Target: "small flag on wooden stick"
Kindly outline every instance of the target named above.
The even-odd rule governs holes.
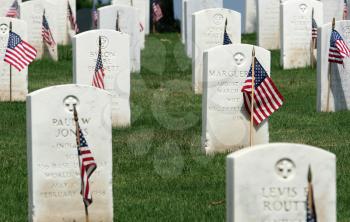
[[[98,88],[104,89],[105,87],[104,80],[104,76],[105,76],[103,64],[102,60],[101,49],[101,35],[99,38],[99,44],[98,55],[96,63],[95,72],[93,78],[92,85]]]
[[[79,31],[78,25],[76,19],[74,15],[71,7],[69,1],[68,2],[68,17],[70,24],[71,29],[75,31],[77,34]]]
[[[10,7],[6,14],[6,17],[10,17],[15,18],[19,17],[19,7],[18,2],[19,1],[15,0],[14,1]]]
[[[317,216],[315,204],[313,189],[312,181],[312,177],[311,166],[309,166],[308,175],[308,189],[307,196],[306,211],[307,213],[306,218],[306,222],[317,222]]]
[[[226,17],[224,32],[224,36],[223,45],[233,44],[232,43],[232,42],[227,32],[227,19]]]

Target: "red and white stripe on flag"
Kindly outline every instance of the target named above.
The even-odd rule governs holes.
[[[267,118],[278,109],[282,106],[284,99],[273,82],[270,77],[266,77],[260,85],[255,89],[254,96],[254,103],[253,114],[254,124],[258,125]],[[244,103],[247,111],[250,115],[251,105],[251,96],[252,78],[248,77],[242,89],[244,98]]]
[[[30,45],[26,42],[22,40],[21,39],[18,35],[12,32],[10,32],[9,38],[9,42],[7,47],[4,59],[4,61],[15,67],[18,71],[20,71],[30,64],[36,57],[37,52],[35,48]]]

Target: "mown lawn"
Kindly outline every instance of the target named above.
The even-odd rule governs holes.
[[[225,155],[205,156],[201,151],[200,143],[201,131],[201,97],[193,94],[191,88],[191,61],[185,56],[184,47],[180,42],[178,34],[159,34],[148,37],[145,49],[142,53],[142,66],[141,75],[133,74],[132,79],[132,127],[127,129],[113,129],[114,191],[114,203],[115,221],[225,221]],[[316,113],[316,71],[308,68],[284,71],[279,67],[279,52],[275,50],[272,54],[272,76],[286,100],[284,106],[270,118],[270,142],[284,142],[303,143],[321,147],[337,154],[337,200],[338,222],[350,222],[350,216],[350,148],[350,112],[324,113]],[[27,206],[26,124],[25,117],[25,103],[0,103],[0,188],[0,221],[27,221]],[[29,88],[31,92],[44,87],[72,82],[71,47],[61,47],[60,63],[44,60],[36,62],[29,68]],[[246,43],[255,43],[255,35],[245,35],[242,41]]]

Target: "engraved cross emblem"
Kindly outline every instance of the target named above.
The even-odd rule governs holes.
[[[67,110],[67,111],[72,112],[73,112],[74,108],[75,107],[73,106],[78,104],[78,99],[76,97],[72,96],[69,96],[64,99],[64,104]]]
[[[241,53],[237,53],[232,57],[234,57],[234,61],[237,65],[238,66],[242,65],[243,64],[245,60],[245,56]]]
[[[294,174],[295,170],[295,166],[293,162],[291,160],[287,159],[283,159],[279,161],[278,161],[276,165],[276,171],[277,175],[278,175],[284,179],[288,179],[292,177]]]
[[[6,24],[0,24],[0,34],[4,35],[5,34],[8,32],[8,25]]]

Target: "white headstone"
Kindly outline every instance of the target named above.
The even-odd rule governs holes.
[[[258,0],[257,5],[257,41],[259,46],[268,49],[280,49],[280,4],[281,0]]]
[[[257,15],[257,0],[242,0],[237,1],[229,0],[224,0],[224,7],[241,13],[242,17],[242,32],[245,33],[252,33],[256,31]]]
[[[185,15],[186,17],[186,27],[185,25],[186,31],[186,37],[185,35],[186,40],[185,45],[186,43],[186,48],[187,56],[191,58],[192,56],[192,14],[196,12],[204,9],[215,8],[222,8],[223,6],[223,0],[187,0],[186,3]]]
[[[104,69],[105,77],[104,76],[105,89],[112,94],[112,122],[113,126],[124,127],[130,125],[131,117],[130,104],[129,100],[130,94],[130,62],[129,39],[129,35],[112,30],[92,30],[76,35],[73,39],[73,83],[91,85],[94,76],[98,51],[99,36],[101,36],[101,52]]]
[[[67,7],[68,1],[69,1],[70,7],[71,5],[72,12],[76,19],[76,0],[50,0],[48,1],[55,3],[57,7],[56,9],[57,17],[57,43],[63,45],[67,45],[70,41],[71,33],[73,32],[75,35],[75,31],[71,29],[70,23],[68,17],[68,5]]]
[[[10,77],[10,65],[4,61],[4,57],[7,49],[9,34],[10,26],[10,22],[12,22],[12,31],[19,35],[23,39],[21,40],[27,41],[27,25],[25,21],[17,19],[12,19],[4,17],[0,17],[0,101],[10,101],[10,79],[11,77],[11,85],[12,101],[24,101],[28,92],[28,68],[24,68],[20,73],[16,68],[12,67],[12,76]]]
[[[320,0],[323,4],[323,19],[324,23],[332,22],[333,17],[337,20],[342,20],[343,16],[344,4],[344,0]]]
[[[310,59],[311,54],[310,52],[312,35],[311,37],[312,29],[312,11],[314,8],[314,18],[316,22],[319,26],[323,24],[323,14],[322,3],[318,1],[314,0],[295,0],[291,1],[286,1],[281,4],[281,63],[284,69],[298,68],[303,67],[310,65]]]
[[[112,6],[107,6],[99,8],[98,11],[99,18],[98,21],[98,29],[111,29],[116,30],[117,18],[119,13],[119,20],[118,24],[119,24],[120,31],[129,35],[130,35],[130,56],[131,72],[139,72],[141,67],[140,58],[141,60],[140,51],[140,30],[138,17],[138,13],[137,9],[132,7],[120,5],[110,5]]]
[[[16,0],[2,0],[0,6],[0,17],[2,17],[6,16],[7,13],[11,6],[14,2]],[[23,1],[21,0],[17,0],[18,4],[19,4]]]
[[[20,18],[27,22],[28,30],[28,41],[37,51],[37,59],[42,58],[44,51],[44,47],[42,35],[42,22],[44,10],[45,10],[45,16],[47,20],[53,37],[56,42],[57,43],[57,25],[58,20],[57,18],[58,14],[56,13],[57,7],[56,2],[55,4],[51,2],[43,0],[31,0],[20,4]],[[49,52],[52,53],[52,57],[55,61],[58,59],[57,54],[57,45],[56,43],[56,47]]]
[[[241,89],[245,81],[251,66],[253,46],[244,44],[231,44],[233,45],[216,46],[204,52],[204,60],[202,110],[202,144],[206,153],[223,152],[230,150],[236,150],[248,146],[250,142],[250,117],[245,109]],[[269,142],[268,122],[264,121],[259,126],[255,126],[253,132],[254,140],[254,144],[261,144]],[[270,60],[271,62],[270,52],[262,48],[255,46],[256,57],[269,75],[270,73]]]
[[[329,83],[328,76],[330,63],[328,62],[328,58],[330,42],[330,38],[332,26],[330,22],[319,28],[318,51],[317,78],[317,111],[331,111],[350,110],[350,59],[345,57],[343,65],[339,64],[331,63],[331,79],[330,83]],[[342,37],[347,46],[350,47],[350,21],[346,20],[336,22],[335,29]],[[327,110],[327,102],[329,104]],[[329,84],[331,86],[329,91]]]
[[[195,93],[200,94],[202,93],[203,65],[203,51],[212,47],[220,45],[223,45],[223,40],[226,18],[227,20],[227,32],[230,38],[233,43],[241,43],[241,30],[240,32],[241,17],[240,13],[228,9],[218,8],[214,8],[212,9],[207,9],[199,11],[193,14],[193,23],[192,27],[193,33],[193,43],[192,48],[193,53],[192,62],[192,85]]]
[[[145,28],[146,22],[146,1],[144,0],[113,0],[112,3],[113,4],[124,5],[134,7],[140,11],[138,11],[139,19],[139,26],[141,35],[140,38],[141,44],[141,48],[143,49],[145,45],[145,41],[146,27]]]
[[[336,222],[336,159],[335,155],[322,149],[305,145],[295,144],[278,143],[276,144],[269,144],[251,147],[246,148],[228,155],[227,160],[227,174],[226,178],[227,188],[226,194],[227,208],[227,221],[232,222],[253,221],[270,222],[275,221],[282,222],[299,222],[306,221],[306,205],[307,201],[309,166],[311,173],[315,207],[318,222]]]
[[[27,95],[27,141],[29,196],[29,220],[34,222],[45,221],[55,222],[64,221],[85,221],[85,212],[82,197],[80,193],[81,187],[81,181],[76,142],[75,125],[73,114],[73,105],[76,104],[80,126],[97,165],[97,168],[90,178],[90,189],[92,194],[93,202],[88,208],[90,221],[113,222],[112,165],[112,144],[111,121],[111,97],[108,92],[93,87],[80,85],[60,85],[39,90]]]

